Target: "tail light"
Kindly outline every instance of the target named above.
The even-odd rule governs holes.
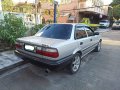
[[[20,49],[20,47],[21,49],[23,44],[18,42],[17,42],[15,43],[15,47]]]
[[[54,48],[45,48],[37,47],[36,53],[41,55],[49,57],[56,58],[59,56],[58,50]]]

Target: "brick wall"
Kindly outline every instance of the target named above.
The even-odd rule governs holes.
[[[60,4],[58,8],[60,12],[65,11],[63,12],[71,12],[73,15],[74,11],[72,11],[72,9],[76,9],[78,5],[78,0],[71,0],[71,3],[66,4],[68,3],[64,4]],[[71,11],[68,11],[69,9]],[[66,11],[66,10],[67,10],[67,11]]]

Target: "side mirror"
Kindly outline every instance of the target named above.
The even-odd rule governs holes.
[[[99,32],[94,32],[94,35],[99,35]]]

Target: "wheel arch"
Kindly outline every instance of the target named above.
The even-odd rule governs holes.
[[[99,42],[102,42],[102,39],[100,39]]]
[[[73,55],[77,53],[79,53],[82,57],[82,51],[81,50],[77,50],[73,52]]]

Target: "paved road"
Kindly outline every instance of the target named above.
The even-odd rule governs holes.
[[[105,28],[98,28],[97,31],[103,33],[101,32],[106,32],[111,30],[111,28],[103,29]]]
[[[69,75],[66,71],[54,72],[50,72],[49,74],[43,73],[45,72],[38,67],[37,67],[30,64],[24,65],[26,66],[19,67],[1,76],[0,77],[0,90],[120,90],[120,31],[108,31],[110,32],[106,32],[102,33],[103,37],[103,44],[101,52],[95,53],[93,52],[87,56],[83,59],[82,67],[80,68],[79,72],[73,75]]]

